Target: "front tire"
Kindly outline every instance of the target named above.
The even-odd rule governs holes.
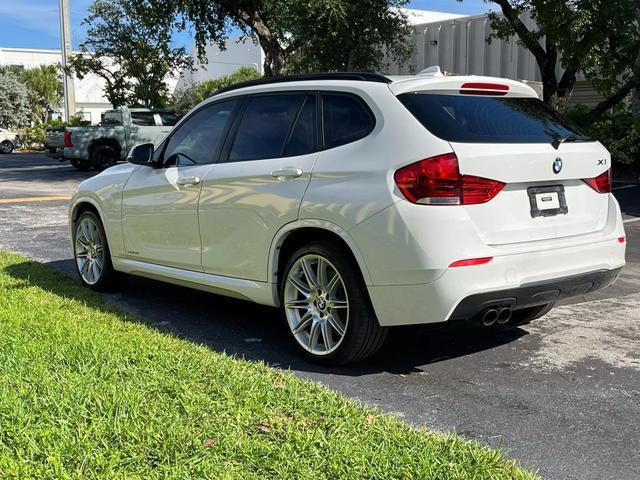
[[[281,311],[294,343],[307,357],[324,364],[339,365],[360,361],[372,355],[382,346],[387,334],[387,329],[379,325],[358,267],[351,257],[342,248],[326,243],[314,242],[300,248],[291,256],[280,279]]]
[[[0,153],[7,154],[11,154],[14,149],[14,145],[11,141],[7,140],[0,142]]]
[[[82,284],[93,290],[100,291],[110,290],[116,284],[117,273],[113,268],[105,231],[101,221],[97,215],[90,211],[83,212],[76,222],[73,239],[75,264]]]

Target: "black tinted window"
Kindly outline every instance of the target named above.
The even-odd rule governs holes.
[[[170,138],[164,153],[165,165],[188,165],[212,163],[222,141],[226,126],[237,104],[236,99],[203,108],[192,115],[180,126]]]
[[[323,94],[323,117],[324,139],[326,148],[331,148],[355,141],[364,137],[370,133],[374,127],[374,120],[362,101],[351,95],[341,95]]]
[[[305,155],[314,151],[316,147],[316,136],[317,132],[316,125],[316,105],[315,96],[308,96],[305,101],[304,105],[298,116],[284,153],[285,156]]]
[[[431,133],[447,141],[477,143],[551,143],[555,138],[579,134],[550,108],[537,98],[500,98],[480,96],[469,96],[447,95],[419,92],[413,92],[399,95],[399,99],[405,106]]]
[[[174,113],[172,112],[160,112],[159,115],[163,126],[175,126],[175,124],[179,121],[180,117]]]
[[[250,99],[241,121],[232,147],[229,156],[229,161],[242,161],[274,158],[282,156],[285,143],[291,129],[304,100],[305,96],[301,95],[286,95],[258,96]]]
[[[155,121],[153,113],[143,112],[131,112],[131,121],[133,125],[144,126],[155,126]]]

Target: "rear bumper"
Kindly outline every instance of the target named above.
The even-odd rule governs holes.
[[[485,302],[493,304],[508,304],[517,309],[532,305],[548,303],[563,298],[581,295],[609,285],[616,279],[625,263],[625,244],[614,237],[594,243],[538,252],[530,252],[497,256],[488,264],[447,269],[444,273],[432,282],[423,284],[387,286],[368,285],[371,300],[381,325],[386,326],[443,322],[451,319],[468,318],[477,313]]]
[[[46,155],[51,158],[58,159],[63,158],[63,148],[49,147],[47,147]]]
[[[491,306],[507,306],[514,310],[551,303],[563,299],[583,295],[609,286],[616,281],[623,268],[618,268],[611,270],[603,270],[577,275],[526,284],[514,288],[471,295],[460,302],[448,320],[465,319],[471,318]]]

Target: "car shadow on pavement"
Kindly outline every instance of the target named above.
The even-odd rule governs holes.
[[[120,292],[108,293],[102,296],[108,303],[117,305],[133,315],[132,319],[199,344],[203,344],[215,351],[252,360],[264,361],[275,367],[306,372],[329,373],[334,375],[357,376],[383,372],[405,374],[420,371],[418,367],[459,357],[494,348],[515,341],[527,333],[520,328],[486,329],[469,322],[461,322],[392,328],[386,343],[376,355],[361,363],[340,367],[323,367],[309,361],[297,352],[277,309],[165,283],[137,277],[130,277]],[[84,302],[83,290],[69,287],[68,282],[55,282],[34,274],[33,263],[26,262],[6,268],[9,274],[59,295],[76,297]],[[77,280],[71,259],[47,264]],[[103,308],[101,304],[92,304],[94,308]]]

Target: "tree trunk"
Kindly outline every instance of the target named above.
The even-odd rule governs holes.
[[[256,36],[261,47],[265,55],[263,66],[265,76],[283,75],[285,69],[286,51],[273,34],[267,24],[258,11],[250,12],[240,10],[238,13],[243,22],[249,27]]]

